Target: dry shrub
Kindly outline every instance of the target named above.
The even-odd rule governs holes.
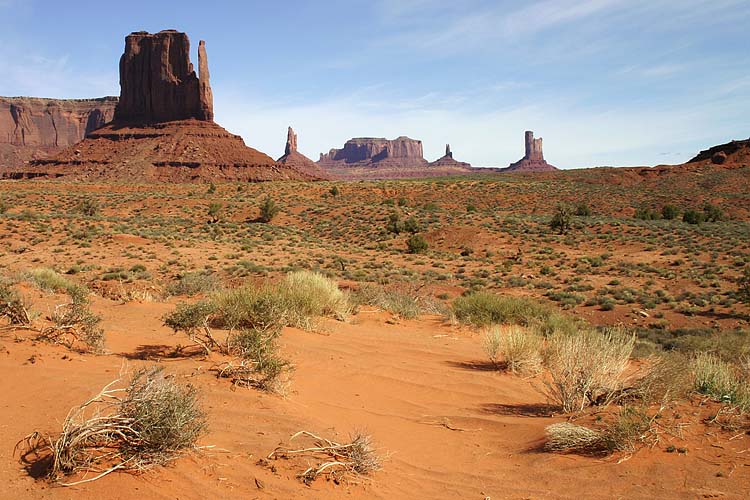
[[[508,369],[512,372],[524,375],[540,373],[542,366],[542,358],[541,351],[543,343],[543,338],[535,333],[518,327],[513,326],[508,329],[501,342],[502,352]]]
[[[497,365],[500,359],[502,344],[502,335],[499,328],[495,327],[496,328],[491,328],[486,331],[482,341],[482,347],[489,359],[493,364]]]
[[[8,319],[10,325],[15,326],[30,325],[31,319],[28,306],[18,291],[14,290],[9,283],[0,280],[0,317],[4,317]]]
[[[573,317],[562,314],[558,309],[549,305],[527,297],[502,296],[483,291],[479,291],[466,296],[456,298],[453,304],[453,311],[457,319],[461,322],[477,326],[485,326],[501,324],[516,325],[535,328],[542,335],[547,336],[557,333],[573,334],[581,328],[582,322]]]
[[[389,312],[402,319],[414,319],[418,318],[420,314],[431,311],[427,311],[423,306],[423,299],[419,295],[419,287],[402,285],[407,289],[403,290],[396,288],[386,288],[382,286],[370,283],[362,283],[354,295],[354,300],[357,305],[370,305]],[[426,304],[432,308],[433,310],[435,304]]]
[[[317,459],[319,463],[308,468],[297,476],[306,484],[309,484],[322,475],[327,475],[336,482],[359,476],[365,476],[380,469],[382,465],[380,459],[372,447],[370,436],[359,432],[350,437],[350,443],[341,444],[305,431],[301,431],[291,437],[290,440],[302,437],[313,440],[313,445],[298,449],[290,449],[279,447],[269,455],[269,459],[284,458],[294,455],[306,455]]]
[[[202,271],[185,273],[179,276],[177,280],[169,284],[166,289],[169,295],[177,296],[179,295],[190,296],[213,291],[220,287],[220,281],[218,277],[210,272]]]
[[[689,367],[689,359],[680,353],[667,352],[651,358],[647,363],[646,374],[634,383],[633,394],[647,404],[665,404],[670,402],[684,399],[692,392],[694,383],[693,376]]]
[[[119,379],[107,385],[93,398],[70,411],[63,424],[62,432],[57,439],[45,438],[35,432],[18,445],[25,446],[23,457],[25,461],[45,459],[49,461],[48,477],[56,481],[68,475],[84,472],[94,472],[95,477],[63,485],[72,485],[95,480],[117,470],[140,471],[172,461],[186,451],[193,449],[197,440],[206,431],[206,415],[199,406],[195,387],[180,387],[158,367],[136,371],[126,387],[116,388]]]
[[[609,329],[603,332],[586,330],[574,335],[554,334],[549,338],[544,351],[544,360],[552,378],[551,382],[546,383],[548,397],[561,406],[564,412],[582,411],[588,404],[606,404],[622,387],[621,376],[626,367],[634,346],[635,337],[616,329]]]
[[[584,453],[588,454],[598,453],[603,450],[604,440],[601,432],[582,426],[566,422],[562,422],[547,426],[545,430],[546,434],[546,438],[545,449],[548,451],[570,453]]]
[[[747,411],[750,407],[750,386],[747,379],[743,379],[740,367],[722,360],[716,355],[709,353],[700,353],[693,359],[692,366],[696,391],[703,394],[710,396],[718,401],[737,407],[740,411]]]
[[[485,335],[484,344],[484,349],[491,361],[496,364],[501,356],[507,369],[515,374],[532,375],[540,372],[542,368],[542,358],[541,351],[543,344],[543,338],[539,335],[532,331],[515,326],[511,326],[503,333],[499,327],[491,327]]]
[[[545,444],[545,450],[554,452],[586,454],[590,455],[605,454],[621,451],[631,452],[635,450],[638,444],[646,440],[653,426],[653,419],[649,417],[643,408],[627,406],[622,408],[613,421],[601,430],[597,430],[567,422],[552,424],[545,429],[547,440]]]
[[[99,327],[101,318],[93,313],[89,308],[88,289],[80,286],[74,286],[67,290],[71,301],[57,306],[51,317],[53,325],[41,329],[38,338],[67,346],[72,349],[76,344],[82,343],[92,352],[100,353],[104,351],[105,341],[104,331]]]
[[[40,289],[51,292],[65,292],[69,293],[74,289],[80,286],[56,272],[52,269],[48,268],[36,268],[28,271],[27,276],[30,281]]]
[[[280,334],[280,329],[261,330],[261,329],[242,330],[231,335],[228,341],[228,351],[238,359],[226,362],[214,368],[219,378],[230,378],[235,386],[252,387],[271,392],[283,392],[284,387],[287,380],[286,376],[292,369],[291,363],[281,357],[278,353],[277,339]]]
[[[311,320],[318,316],[332,317],[338,320],[344,320],[350,315],[351,311],[348,294],[340,290],[336,282],[319,273],[310,271],[296,271],[288,274],[279,289],[279,293],[286,296],[289,303],[288,319],[291,325],[307,329],[311,328]]]

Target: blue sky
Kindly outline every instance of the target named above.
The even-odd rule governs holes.
[[[318,154],[358,136],[406,136],[422,139],[428,160],[441,156],[446,141],[451,143],[455,158],[483,166],[505,166],[523,155],[523,132],[529,128],[544,138],[545,159],[562,168],[608,165],[648,165],[683,162],[705,147],[750,136],[750,0],[533,0],[525,1],[445,0],[223,1],[126,1],[0,0],[0,95],[77,98],[119,94],[118,63],[128,32],[174,28],[189,33],[195,64],[198,39],[206,39],[218,123],[245,138],[246,143],[276,157],[282,154],[288,124],[298,132],[300,151],[317,161]]]

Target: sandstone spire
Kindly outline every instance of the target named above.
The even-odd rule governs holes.
[[[543,153],[542,138],[535,139],[533,131],[525,131],[525,155],[524,159],[529,160],[533,162],[539,162],[544,161]]]
[[[542,138],[535,139],[533,131],[525,131],[525,154],[523,158],[507,167],[502,171],[517,172],[535,172],[552,171],[557,169],[544,160],[542,142]]]
[[[285,149],[285,155],[288,155],[294,152],[297,152],[297,135],[294,131],[291,126],[288,129],[287,139]]]
[[[155,34],[144,32],[135,32],[126,37],[125,51],[120,60],[120,80],[121,90],[120,101],[115,112],[115,120],[132,123],[146,123],[163,122],[193,118],[204,121],[213,121],[213,101],[209,80],[208,65],[204,42],[199,43],[199,65],[200,77],[196,74],[190,61],[190,43],[186,34],[172,30],[165,30]]]
[[[445,153],[445,157],[448,158],[453,158],[453,155],[450,146],[450,144],[446,144]]]
[[[214,116],[213,111],[213,96],[210,84],[210,72],[209,74],[207,55],[205,45],[205,41],[199,40],[198,59],[199,67],[198,71],[199,87],[200,114],[204,116],[206,120],[212,121]]]

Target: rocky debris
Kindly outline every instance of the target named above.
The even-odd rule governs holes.
[[[118,97],[106,97],[94,99],[67,100],[30,97],[0,97],[0,166],[13,168],[23,165],[24,161],[40,158],[45,158],[83,139],[85,135],[111,121],[118,101]]]
[[[545,161],[543,154],[543,142],[542,138],[535,139],[533,131],[525,131],[525,154],[523,158],[502,170],[504,172],[515,172],[519,173],[530,172],[542,172],[559,170]]]
[[[330,176],[317,164],[309,158],[298,152],[297,147],[297,135],[291,127],[288,127],[287,138],[285,148],[285,154],[277,160],[277,164],[290,166],[321,179],[325,179]]]
[[[115,113],[115,119],[120,122],[137,123],[154,123],[194,118],[198,120],[213,121],[213,98],[210,86],[208,64],[204,42],[200,41],[198,54],[200,75],[196,75],[190,60],[190,43],[187,34],[172,30],[165,30],[155,34],[144,32],[134,32],[126,37],[125,50],[120,60],[120,81],[121,89],[120,100]]]
[[[750,164],[750,139],[745,140],[736,140],[710,148],[701,152],[695,157],[687,163],[709,162],[715,165],[746,165]]]
[[[722,151],[716,153],[712,156],[711,161],[714,164],[720,165],[725,163],[728,157],[726,153]]]
[[[421,141],[402,136],[392,140],[381,138],[356,138],[348,140],[342,149],[332,149],[326,154],[321,154],[318,164],[325,167],[338,167],[342,166],[361,167],[376,167],[380,166],[410,168],[427,166],[427,162],[423,157],[423,149]]]

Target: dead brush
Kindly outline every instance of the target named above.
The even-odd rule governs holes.
[[[280,327],[257,327],[230,334],[227,343],[227,352],[237,358],[233,360],[224,362],[212,368],[219,378],[230,378],[234,386],[245,387],[252,387],[271,392],[282,392],[286,381],[286,376],[293,368],[290,362],[280,357],[278,353],[277,340],[281,333]]]
[[[349,443],[341,444],[306,431],[301,431],[291,436],[290,441],[302,437],[313,440],[312,446],[298,449],[277,448],[267,457],[270,459],[287,458],[293,455],[302,455],[315,458],[319,463],[309,467],[296,476],[308,486],[320,476],[325,476],[337,483],[355,478],[359,476],[366,476],[382,468],[382,462],[371,445],[371,436],[358,432],[351,436]]]
[[[172,461],[195,446],[195,441],[206,431],[206,415],[199,406],[194,387],[180,387],[158,367],[137,371],[126,387],[118,387],[119,379],[108,384],[95,396],[81,405],[71,409],[64,422],[61,434],[56,439],[34,432],[17,444],[16,448],[21,450],[22,461],[28,464],[43,462],[48,466],[47,475],[50,480],[57,481],[68,475],[92,473],[96,476],[60,485],[70,486],[99,479],[117,470],[137,472]]]
[[[15,290],[11,288],[9,284],[5,283],[0,283],[0,317],[4,317],[8,319],[9,327],[26,326],[31,325],[31,317],[28,310],[28,307],[19,293]]]
[[[88,290],[81,288],[76,288],[69,291],[71,299],[68,303],[60,304],[56,306],[51,318],[53,324],[40,330],[37,338],[64,345],[69,348],[81,343],[93,352],[100,353],[104,350],[105,335],[99,325],[101,318],[89,310]]]
[[[661,410],[650,416],[643,407],[626,406],[621,408],[618,414],[601,429],[595,429],[567,422],[556,423],[545,428],[547,440],[544,447],[546,451],[561,453],[575,453],[585,455],[605,455],[619,451],[628,452],[634,452],[640,444],[651,443],[656,443],[658,439],[657,421],[660,415]]]

